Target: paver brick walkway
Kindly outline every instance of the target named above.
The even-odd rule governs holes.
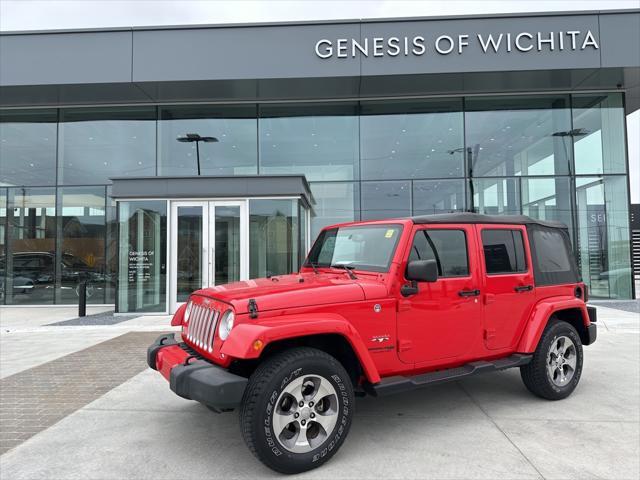
[[[0,380],[0,455],[103,395],[147,368],[146,359],[146,349],[162,332],[131,332]]]

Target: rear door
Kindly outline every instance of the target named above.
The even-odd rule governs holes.
[[[482,245],[482,265],[484,272],[483,302],[484,306],[484,338],[486,348],[493,350],[514,348],[529,316],[535,302],[534,281],[525,226],[518,225],[513,226],[499,225],[477,225],[478,237]]]
[[[436,260],[438,267],[438,278],[436,282],[429,283],[423,282],[418,283],[418,293],[406,297],[400,296],[398,306],[398,336],[399,358],[406,363],[413,363],[416,367],[462,356],[469,352],[474,341],[479,336],[482,326],[482,304],[480,300],[480,282],[476,240],[473,225],[447,226],[433,225],[426,228],[418,228],[414,230],[411,248],[405,260]]]

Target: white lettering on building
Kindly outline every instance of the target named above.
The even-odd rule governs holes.
[[[591,31],[570,30],[566,31],[530,32],[523,31],[503,33],[499,32],[481,33],[474,35],[464,34],[450,35],[442,34],[428,42],[426,35],[378,37],[356,39],[352,38],[322,39],[316,42],[315,47],[316,56],[322,59],[337,58],[341,59],[361,57],[377,57],[422,56],[430,50],[444,56],[454,52],[461,55],[465,51],[479,51],[484,54],[496,54],[516,52],[552,52],[598,50],[600,45]]]

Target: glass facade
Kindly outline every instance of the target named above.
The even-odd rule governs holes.
[[[543,219],[560,220],[568,225],[581,271],[595,298],[629,298],[631,294],[624,102],[622,93],[517,95],[456,98],[270,104],[156,106],[5,110],[0,112],[0,302],[10,304],[75,303],[77,279],[86,278],[91,286],[90,303],[114,302],[116,280],[128,282],[117,300],[134,306],[166,305],[165,264],[155,264],[146,281],[165,289],[151,294],[129,277],[128,248],[148,247],[157,227],[166,233],[166,205],[132,205],[116,219],[116,204],[109,198],[110,178],[118,176],[186,176],[201,175],[305,174],[315,201],[309,227],[311,242],[324,225],[350,221],[469,210],[493,214],[524,214]],[[287,200],[272,200],[273,204],[250,203],[250,277],[294,270],[304,253],[295,241],[288,250],[280,248],[286,238],[302,238],[300,208]],[[237,266],[230,262],[228,271],[221,270],[221,280],[237,278]],[[221,241],[231,242],[229,255],[238,245],[220,229]],[[235,214],[228,211],[223,221],[231,225]]]

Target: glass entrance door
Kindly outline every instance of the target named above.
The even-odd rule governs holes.
[[[248,221],[246,201],[201,201],[195,202],[177,201],[172,203],[171,212],[171,255],[170,270],[171,312],[175,312],[179,305],[187,300],[192,292],[201,288],[228,283],[248,278]]]

